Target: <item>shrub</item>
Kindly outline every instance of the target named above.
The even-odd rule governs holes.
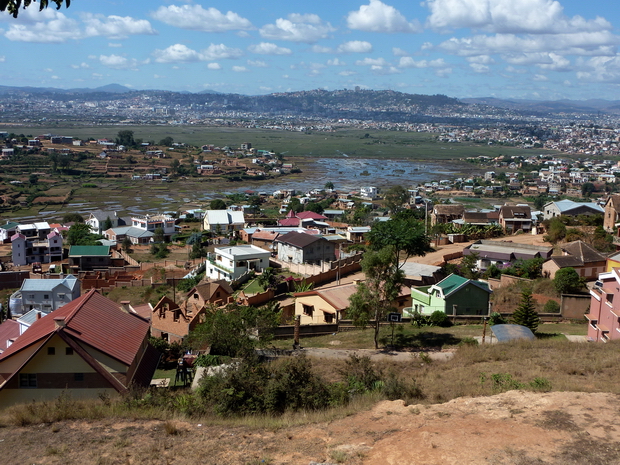
[[[429,322],[431,326],[448,327],[452,325],[451,321],[446,313],[440,310],[437,310],[432,313],[429,318]]]
[[[395,400],[402,399],[408,404],[414,401],[424,399],[425,397],[421,389],[414,380],[406,382],[398,378],[395,373],[390,373],[382,384],[381,391],[384,396],[389,400]]]
[[[556,301],[552,299],[549,299],[545,304],[543,308],[543,312],[548,313],[559,313],[561,309],[560,304]]]
[[[492,312],[489,319],[489,323],[491,326],[499,324],[506,324],[507,322],[505,318],[498,312]]]

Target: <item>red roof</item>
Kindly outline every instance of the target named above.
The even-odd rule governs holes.
[[[298,227],[300,224],[301,220],[298,218],[293,218],[287,217],[287,218],[279,220],[278,219],[278,223],[280,226],[291,227]]]
[[[10,319],[0,324],[0,352],[7,350],[7,341],[10,339],[15,339],[20,335],[19,326],[19,322]]]
[[[127,365],[132,363],[149,330],[149,323],[137,315],[124,312],[118,304],[103,296],[94,289],[36,321],[0,356],[2,360],[40,340],[48,336],[57,330],[55,319],[64,318],[65,322],[64,332],[71,337],[109,355]]]
[[[304,212],[297,213],[296,217],[302,219],[325,220],[327,219],[327,217],[312,211],[302,211]]]

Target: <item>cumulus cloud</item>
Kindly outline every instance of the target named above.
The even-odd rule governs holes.
[[[410,33],[421,32],[422,28],[417,20],[410,22],[395,8],[378,0],[370,0],[370,4],[360,6],[359,10],[350,12],[347,17],[348,28],[368,32],[395,33]]]
[[[249,60],[248,58],[247,63],[250,66],[263,68],[267,68],[268,66],[266,62],[259,60]]]
[[[118,48],[122,47],[122,44],[120,43],[108,43],[108,47],[114,48]]]
[[[183,44],[174,44],[163,50],[155,50],[153,53],[156,62],[163,63],[193,62],[200,61],[210,61],[231,58],[237,58],[243,55],[242,51],[238,49],[228,47],[223,44],[211,44],[208,48],[198,51],[189,48]]]
[[[344,66],[347,64],[341,60],[337,58],[333,59],[331,59],[327,61],[327,65],[332,66]]]
[[[538,82],[542,82],[550,80],[549,79],[548,77],[544,75],[537,74],[533,76],[533,80]]]
[[[373,58],[367,57],[362,60],[358,60],[354,63],[359,66],[385,66],[388,64],[386,60],[382,58]]]
[[[470,63],[470,67],[474,72],[482,74],[484,73],[488,73],[490,69],[489,66],[483,64],[477,63]]]
[[[488,55],[479,55],[477,56],[471,56],[466,58],[466,60],[470,63],[481,64],[486,64],[484,65],[496,63],[494,59]]]
[[[598,17],[593,20],[587,20],[580,16],[568,17],[559,2],[554,0],[495,0],[491,1],[469,0],[427,0],[425,4],[431,12],[427,24],[436,29],[474,28],[491,32],[506,33],[528,33],[539,34],[592,32],[612,29],[611,24],[603,18]]]
[[[100,55],[98,58],[100,63],[105,66],[109,68],[118,69],[136,69],[138,62],[136,59],[130,59],[126,57],[118,55],[113,54],[108,56],[104,55]]]
[[[225,14],[212,7],[205,9],[200,5],[186,5],[178,6],[172,5],[167,7],[161,6],[152,14],[152,17],[167,24],[184,29],[196,30],[207,32],[223,32],[233,30],[246,30],[253,29],[251,22],[247,19],[242,17],[236,13],[229,11]]]
[[[246,67],[244,66],[233,66],[232,69],[235,72],[246,72],[248,71]]]
[[[70,66],[74,69],[87,69],[91,66],[84,62],[80,63],[82,64],[76,65],[72,65]]]
[[[372,52],[373,48],[371,43],[364,41],[355,40],[353,41],[349,41],[339,45],[337,51],[343,53],[367,53]]]
[[[349,70],[345,70],[338,73],[338,74],[342,76],[348,76],[357,74],[356,72]]]
[[[304,43],[314,43],[321,39],[327,38],[331,32],[336,30],[328,23],[324,23],[319,16],[312,14],[290,14],[287,19],[281,18],[277,19],[275,23],[266,25],[259,29],[259,32],[262,37],[273,40],[283,40]]]
[[[410,57],[401,57],[399,61],[399,67],[404,68],[439,68],[448,67],[444,59],[429,60],[422,60],[416,61]]]
[[[11,24],[4,35],[10,41],[41,43],[60,43],[81,38],[83,34],[77,21],[68,18],[60,12],[54,11],[47,9],[44,14],[38,16],[38,21],[36,20],[32,8],[22,11],[26,14],[23,19],[21,13],[18,19],[19,23]]]
[[[209,63],[207,66],[208,69],[213,70],[218,70],[222,69],[221,65],[219,63],[213,62],[214,63]]]
[[[4,62],[6,61],[6,57],[4,56],[0,56],[0,62]]]
[[[124,17],[112,15],[107,17],[103,15],[95,15],[88,13],[81,17],[86,26],[84,33],[86,37],[103,36],[115,39],[127,38],[130,35],[152,35],[156,34],[149,21],[142,19],[136,19],[128,16]]]
[[[407,56],[410,54],[404,50],[397,47],[393,47],[392,50],[393,55],[396,56],[402,57]]]
[[[239,49],[229,47],[223,44],[210,44],[207,49],[202,50],[201,54],[204,60],[212,60],[221,59],[238,58],[243,55],[243,52]]]
[[[250,45],[248,48],[249,51],[253,53],[267,55],[292,55],[292,50],[284,47],[280,47],[275,44],[266,42],[261,42],[263,43]]]
[[[311,49],[313,53],[332,53],[333,51],[333,49],[329,47],[321,46],[317,45],[313,45]]]

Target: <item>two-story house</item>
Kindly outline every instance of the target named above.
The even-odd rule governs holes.
[[[135,228],[153,233],[159,228],[163,229],[164,240],[169,241],[172,235],[176,232],[175,219],[168,215],[161,214],[155,215],[135,216],[131,218],[131,226]]]
[[[210,231],[214,233],[227,234],[227,233],[241,230],[245,224],[244,215],[243,211],[223,210],[207,210],[204,215],[203,227],[205,231]]]
[[[604,221],[603,226],[606,231],[611,233],[615,236],[619,236],[618,226],[620,226],[620,195],[616,194],[609,197],[604,205]]]
[[[277,256],[279,260],[295,264],[310,263],[320,264],[322,262],[328,262],[336,260],[336,244],[327,240],[323,237],[318,235],[313,235],[293,231],[279,237],[274,241],[277,246]]]
[[[590,311],[585,316],[588,321],[588,340],[605,342],[620,339],[620,293],[618,289],[620,286],[620,269],[615,268],[610,271],[599,275],[598,280],[595,285],[590,291],[591,296]]]
[[[260,272],[269,267],[269,262],[270,252],[252,245],[239,245],[235,246],[214,248],[214,253],[208,255],[207,270],[206,274],[210,280],[218,280],[223,279],[227,281],[234,281],[250,271],[255,271]]]
[[[12,260],[15,265],[22,266],[34,263],[50,263],[56,261],[61,261],[63,257],[63,239],[62,235],[56,232],[48,232],[46,236],[42,238],[37,234],[28,237],[18,232],[11,237],[12,255]]]
[[[85,222],[95,234],[102,234],[107,229],[126,225],[126,222],[123,218],[119,217],[117,211],[112,211],[96,210],[98,211],[91,212]]]
[[[435,285],[412,288],[411,293],[412,308],[405,309],[405,313],[417,312],[424,315],[429,315],[436,311],[441,311],[449,315],[487,315],[489,311],[489,299],[491,291],[486,283],[465,278],[452,274]]]
[[[528,206],[516,205],[518,206],[505,205],[500,208],[499,215],[499,223],[507,234],[513,234],[520,230],[527,232],[531,231],[532,225],[531,208]]]
[[[25,279],[22,284],[21,288],[12,295],[10,299],[11,305],[10,311],[13,316],[21,315],[31,310],[36,309],[48,313],[55,310],[72,301],[81,295],[80,282],[74,275],[70,275],[59,279]]]

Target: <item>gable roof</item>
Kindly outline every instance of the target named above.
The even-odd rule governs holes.
[[[437,215],[462,215],[464,212],[464,206],[459,204],[458,205],[450,204],[438,204],[433,207],[433,212]]]
[[[205,213],[206,222],[210,225],[217,225],[244,224],[244,216],[243,211],[221,210],[207,210]]]
[[[19,324],[16,320],[9,319],[0,324],[0,354],[4,352],[7,348],[8,341],[16,339],[19,335]]]
[[[52,291],[56,290],[60,287],[64,287],[72,292],[79,283],[78,279],[73,275],[69,275],[61,279],[32,279],[28,278],[23,281],[20,291],[24,292],[31,291]]]
[[[137,315],[124,312],[119,305],[100,294],[95,290],[91,290],[86,294],[35,321],[0,357],[1,361],[58,331],[55,320],[64,319],[65,327],[61,329],[68,336],[92,347],[127,365],[131,364],[139,350],[149,330],[149,323]]]
[[[437,287],[440,288],[444,296],[444,299],[448,297],[469,284],[471,284],[489,293],[492,292],[486,283],[465,278],[455,274],[451,274],[438,283],[432,286],[431,288]]]
[[[567,255],[557,256],[552,256],[551,259],[561,268],[579,266],[583,266],[588,263],[598,262],[602,262],[606,260],[606,257],[589,245],[582,241],[578,240],[566,244],[562,247],[562,251]]]
[[[616,194],[617,195],[611,195],[607,200],[605,204],[605,208],[609,207],[608,206],[617,212],[620,213],[620,195]]]
[[[567,213],[574,209],[580,208],[584,207],[599,213],[604,213],[604,210],[601,206],[594,202],[577,202],[567,199],[558,201],[550,202],[544,205],[543,209],[550,205],[555,204],[561,214]]]
[[[187,293],[188,296],[194,293],[198,293],[205,301],[209,301],[213,296],[217,290],[221,288],[225,292],[231,295],[235,292],[227,281],[223,280],[217,280],[215,281],[211,281],[200,283]]]
[[[277,238],[276,242],[282,243],[293,246],[293,247],[302,248],[302,249],[314,243],[323,239],[321,236],[312,235],[304,233],[300,233],[295,231],[292,231],[288,233]]]
[[[500,214],[504,219],[509,218],[527,219],[531,219],[531,208],[528,206],[516,206],[506,205],[501,207]]]
[[[302,219],[325,220],[327,217],[321,214],[311,211],[304,211],[296,214],[296,217]]]

